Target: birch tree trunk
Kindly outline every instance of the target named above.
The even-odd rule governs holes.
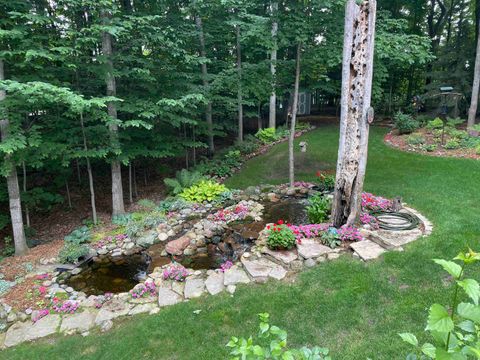
[[[297,44],[296,63],[296,69],[294,89],[293,102],[292,112],[291,125],[289,137],[289,175],[290,187],[293,187],[294,181],[294,144],[295,134],[296,118],[298,110],[299,85],[300,79],[300,71],[301,49],[301,43]]]
[[[240,27],[238,24],[236,27],[236,37],[237,45],[236,43],[237,57],[237,61],[238,83],[237,97],[238,115],[238,141],[243,143],[243,106],[242,101],[243,103],[242,96],[242,67],[241,52],[240,31]]]
[[[112,189],[112,214],[113,216],[125,213],[123,194],[121,167],[120,161],[116,158],[114,158],[111,163]],[[105,31],[102,34],[102,49],[103,53],[106,58],[106,65],[107,69],[106,76],[107,96],[116,96],[116,83],[112,58],[113,53],[112,46],[112,35]],[[110,124],[109,127],[112,145],[118,148],[118,126],[115,124]],[[108,115],[117,120],[117,113],[116,104],[112,102],[107,103]],[[102,12],[102,21],[106,24],[109,17],[108,12]]]
[[[212,105],[211,101],[208,101],[206,108],[205,116],[208,129],[208,140],[209,151],[212,155],[215,149],[214,146],[213,125],[212,114]],[[200,48],[200,54],[202,58],[206,59],[206,51],[202,20],[200,16],[197,13],[195,16],[195,22],[199,38]],[[203,86],[208,93],[209,90],[208,71],[206,63],[202,63],[201,66]]]
[[[480,81],[480,36],[478,36],[476,55],[475,65],[474,70],[474,77],[472,89],[471,102],[468,115],[468,120],[467,127],[469,131],[475,124],[477,110],[478,104],[479,93]]]
[[[97,217],[96,206],[94,186],[92,170],[89,158],[86,156],[87,171],[89,182],[90,197],[91,203],[93,223],[96,225],[97,223]],[[82,133],[84,149],[86,153],[88,150],[88,146],[87,141],[84,124],[83,117],[83,113],[81,113],[80,116],[80,121]]]
[[[27,189],[27,177],[25,161],[22,162],[23,180],[23,192],[26,193]],[[24,204],[25,206],[25,215],[27,227],[30,227],[30,215],[28,205]]]
[[[345,224],[352,225],[356,222],[360,214],[361,206],[361,196],[363,188],[367,159],[369,124],[373,118],[373,113],[370,107],[371,97],[376,11],[376,0],[364,1],[359,7],[354,0],[348,0],[346,10],[343,61],[340,136],[335,189],[332,214],[333,225],[337,228]]]
[[[6,178],[8,191],[10,212],[12,225],[15,250],[15,256],[20,256],[26,254],[28,250],[24,229],[19,185],[16,167],[11,160],[10,156],[6,155],[4,159],[6,165],[8,169],[8,172]],[[10,124],[5,112],[5,116],[2,120],[0,117],[0,138],[3,143],[7,141]],[[0,59],[0,81],[5,80],[4,69],[4,64],[2,59]],[[6,91],[0,89],[0,105],[6,98]]]
[[[273,47],[271,51],[270,64],[270,68],[272,79],[272,92],[270,96],[269,113],[269,128],[276,128],[276,73],[277,51],[277,43],[278,23],[276,18],[278,10],[278,2],[275,1],[271,3],[271,11],[273,20],[272,25],[271,34],[273,43]]]

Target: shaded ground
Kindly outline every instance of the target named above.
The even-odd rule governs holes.
[[[410,348],[396,334],[400,332],[412,331],[423,341],[428,307],[434,302],[447,303],[451,297],[451,282],[445,280],[444,271],[432,262],[432,258],[451,258],[467,246],[480,250],[480,224],[478,218],[480,163],[474,160],[431,157],[397,151],[383,144],[384,129],[372,128],[366,184],[366,191],[389,197],[401,195],[406,202],[427,216],[434,224],[433,234],[406,247],[404,252],[389,252],[380,260],[365,264],[346,256],[334,262],[321,264],[303,273],[291,284],[269,283],[265,285],[251,285],[239,288],[233,298],[226,294],[215,297],[205,297],[165,309],[155,316],[138,316],[115,325],[110,332],[87,337],[75,336],[56,339],[55,346],[49,338],[37,344],[25,344],[13,349],[0,352],[0,359],[66,359],[96,359],[226,359],[228,351],[224,346],[232,335],[247,337],[257,333],[257,313],[269,312],[273,323],[287,330],[290,344],[295,346],[318,345],[330,347],[334,359],[351,360],[371,358],[377,360],[403,359]],[[271,179],[269,168],[287,160],[286,144],[280,144],[267,154],[249,161],[243,170],[227,182],[229,186],[246,186],[264,181],[286,182],[287,177]],[[317,159],[318,163],[335,164],[338,130],[333,127],[319,129],[303,137],[310,143],[308,156]],[[315,180],[313,169],[303,176],[298,176],[299,180]],[[467,276],[480,279],[480,272],[477,267]]]

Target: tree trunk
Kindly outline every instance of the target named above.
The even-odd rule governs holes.
[[[97,223],[97,217],[96,206],[94,186],[92,170],[90,162],[88,156],[85,156],[87,167],[87,171],[89,182],[90,197],[91,203],[93,223],[96,225]],[[80,116],[80,121],[82,133],[84,149],[86,153],[88,150],[87,140],[85,130],[83,118],[83,113],[81,113]]]
[[[121,165],[118,158],[114,158],[111,163],[112,191],[112,215],[114,216],[125,213],[121,170]],[[103,53],[106,58],[106,65],[107,69],[106,76],[107,96],[116,96],[116,81],[113,72],[114,71],[112,57],[113,53],[112,44],[112,38],[111,34],[107,32],[102,32],[102,49]],[[119,148],[118,139],[118,126],[115,124],[110,124],[109,129],[113,148]],[[108,102],[107,107],[109,116],[117,120],[117,113],[116,104],[113,102]],[[108,23],[109,15],[107,12],[102,12],[102,19],[104,23]]]
[[[257,112],[257,123],[258,131],[262,130],[263,124],[261,112],[261,102],[259,102]]]
[[[270,96],[269,115],[269,128],[276,128],[276,73],[277,51],[277,41],[278,23],[276,18],[278,9],[278,4],[275,0],[271,5],[271,11],[273,20],[272,25],[271,34],[273,42],[273,47],[271,51],[270,65],[270,69],[272,78],[272,85],[271,83],[272,91]]]
[[[369,124],[373,116],[370,106],[373,68],[374,43],[376,10],[376,0],[364,1],[359,7],[354,0],[348,0],[346,9],[342,79],[341,117],[339,147],[336,180],[332,216],[334,226],[338,228],[345,224],[351,226],[356,222],[360,214],[361,206],[361,200],[367,160]]]
[[[208,130],[208,142],[209,150],[210,154],[213,154],[215,149],[214,146],[213,125],[212,114],[212,104],[210,100],[209,100],[206,107],[206,111],[205,116],[207,124]],[[200,48],[200,54],[202,58],[206,59],[206,53],[205,40],[203,30],[203,26],[201,17],[197,14],[195,17],[195,21],[198,34],[199,38]],[[208,97],[209,86],[207,65],[204,61],[201,65],[202,77],[203,84]]]
[[[27,177],[25,161],[22,161],[23,180],[23,190],[24,194],[26,194],[27,188]],[[25,205],[25,216],[27,227],[30,227],[30,216],[29,209],[27,204],[23,204]]]
[[[69,208],[71,209],[72,207],[71,197],[69,187],[68,180],[65,180],[66,191],[67,195],[67,199]]]
[[[136,171],[136,167],[134,163],[133,165],[133,179],[134,189],[135,197],[138,198],[138,193],[137,182]]]
[[[242,96],[242,67],[241,52],[240,31],[240,27],[238,24],[236,27],[236,39],[237,43],[236,47],[237,53],[237,61],[238,83],[237,97],[238,115],[238,142],[243,142],[243,106],[242,101],[243,103]]]
[[[292,110],[291,126],[290,130],[289,139],[289,175],[290,187],[293,187],[294,181],[294,144],[295,134],[296,118],[298,110],[299,83],[300,81],[300,71],[301,49],[301,43],[297,44],[296,63],[296,69],[294,90]]]
[[[467,127],[469,131],[475,124],[478,102],[480,82],[480,36],[478,37],[477,46],[476,57],[474,71],[474,77],[472,89],[471,102],[468,115],[468,120]]]
[[[10,212],[12,225],[15,250],[15,256],[20,256],[26,254],[28,250],[24,229],[19,185],[16,168],[10,156],[6,155],[4,159],[5,163],[9,169],[8,174],[6,177],[8,191]],[[5,118],[0,120],[0,138],[3,143],[7,141],[10,124],[8,119],[5,113]],[[0,81],[5,80],[4,71],[4,64],[2,59],[0,59]],[[6,98],[6,90],[0,90],[0,105]]]
[[[131,205],[133,202],[133,190],[132,173],[132,166],[130,161],[128,169],[129,171],[129,201]]]

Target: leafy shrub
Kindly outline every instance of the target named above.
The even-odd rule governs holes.
[[[459,125],[463,124],[465,121],[464,119],[458,118],[448,118],[447,121],[447,126],[455,128],[456,127]]]
[[[156,207],[156,205],[152,200],[146,199],[141,199],[138,201],[138,205],[143,208],[145,209],[152,210]]]
[[[475,148],[480,145],[480,137],[469,136],[461,141],[461,147],[464,148]]]
[[[417,115],[416,118],[417,123],[418,121],[419,127],[423,127],[426,126],[431,119],[431,117],[427,115]]]
[[[259,140],[265,144],[271,143],[279,139],[275,128],[264,128],[266,129],[259,130],[255,135]]]
[[[224,157],[224,163],[230,167],[234,168],[235,167],[239,167],[241,164],[241,154],[239,150],[229,150],[225,156]]]
[[[335,248],[341,245],[341,240],[339,235],[337,229],[332,227],[333,228],[329,228],[326,232],[322,233],[321,238],[322,243],[332,248]]]
[[[476,150],[475,150],[477,155],[480,155],[480,146],[479,144],[476,148]]]
[[[115,225],[122,226],[126,226],[131,219],[132,215],[127,213],[128,214],[122,214],[116,215],[112,217],[112,223]]]
[[[192,202],[196,202],[200,203],[204,201],[210,202],[216,199],[222,193],[228,190],[224,184],[220,184],[211,180],[202,180],[197,184],[183,190],[183,191],[180,195],[180,197],[187,201]]]
[[[189,206],[189,205],[184,199],[180,198],[168,198],[165,200],[161,201],[158,207],[159,210],[164,212],[177,211],[181,210]]]
[[[309,130],[311,127],[310,123],[306,122],[297,122],[296,125],[296,131],[298,131]]]
[[[438,146],[435,144],[426,144],[421,147],[422,152],[423,151],[430,152],[436,151]]]
[[[130,220],[126,227],[125,233],[127,234],[129,238],[135,238],[139,236],[141,232],[145,231],[144,230],[144,227],[142,223],[139,221]]]
[[[92,236],[90,230],[87,226],[83,226],[74,230],[68,235],[64,237],[64,241],[67,243],[71,243],[79,245],[87,242],[90,241],[90,240]]]
[[[289,127],[288,129],[285,125],[283,125],[276,128],[276,130],[277,139],[279,139],[284,138],[289,136],[290,131]]]
[[[304,347],[300,349],[287,349],[287,332],[273,325],[269,324],[269,313],[263,313],[258,315],[260,320],[258,338],[254,340],[251,335],[248,339],[242,338],[232,337],[226,346],[231,349],[230,353],[233,357],[232,359],[237,360],[241,359],[250,360],[264,360],[268,359],[275,360],[331,360],[328,349],[317,347],[310,348]]]
[[[407,144],[414,146],[416,145],[420,145],[424,143],[425,143],[425,138],[419,133],[414,133],[410,135],[409,135],[406,140]]]
[[[480,122],[479,124],[476,124],[471,128],[475,131],[479,131],[480,133]]]
[[[308,217],[310,223],[314,224],[318,224],[323,222],[328,219],[331,207],[331,203],[330,199],[326,197],[321,194],[317,194],[309,198],[309,204],[306,208]]]
[[[452,139],[450,140],[448,140],[444,146],[445,149],[451,149],[451,150],[460,148],[460,144],[458,140]]]
[[[36,187],[31,189],[26,192],[22,193],[22,201],[31,209],[41,212],[47,212],[51,210],[53,206],[62,203],[64,199],[61,195],[49,192],[44,189],[40,187]]]
[[[232,148],[232,149],[240,151],[241,154],[245,155],[253,153],[257,150],[258,150],[260,144],[259,143],[258,139],[251,135],[247,135],[244,140],[245,141],[235,144]]]
[[[408,354],[407,359],[457,359],[461,360],[478,359],[480,355],[480,308],[479,304],[480,292],[480,285],[476,280],[465,278],[465,269],[480,260],[480,254],[471,250],[460,254],[453,259],[460,261],[461,265],[455,262],[438,259],[433,261],[439,265],[454,279],[455,288],[452,302],[448,308],[438,303],[432,305],[429,310],[427,325],[425,331],[430,333],[433,343],[426,343],[420,346],[417,337],[411,333],[400,333],[400,337],[415,348],[415,353]],[[470,298],[470,302],[460,302],[461,297],[456,296],[461,289]]]
[[[58,258],[61,263],[73,263],[77,262],[80,258],[85,256],[89,253],[89,249],[87,245],[70,242],[66,242],[64,246],[61,250],[59,254]]]
[[[4,214],[0,214],[0,230],[1,230],[7,226],[10,222],[10,218],[9,216]]]
[[[4,247],[2,252],[2,256],[4,257],[8,257],[13,255],[15,253],[15,249],[13,245],[13,241],[11,237],[8,236],[4,238]]]
[[[394,123],[396,128],[398,129],[400,134],[407,134],[412,132],[416,130],[419,126],[418,122],[410,115],[409,114],[405,114],[401,112],[397,112],[394,116]]]
[[[177,172],[175,178],[168,178],[164,179],[165,185],[169,188],[170,192],[176,195],[182,192],[186,188],[188,188],[196,184],[201,181],[203,177],[200,173],[196,171],[192,172],[186,169],[181,169],[183,170]]]
[[[325,192],[329,192],[333,191],[335,187],[335,183],[336,179],[335,180],[335,175],[331,175],[329,174],[325,175],[318,171],[316,175],[317,176],[319,180],[319,184],[318,186],[319,190]]]
[[[426,127],[431,130],[436,129],[441,129],[445,126],[444,125],[443,121],[439,118],[435,118],[434,120],[428,122],[427,126]]]
[[[272,226],[267,226],[267,245],[271,250],[280,249],[290,249],[295,246],[296,242],[296,238],[294,232],[285,224],[284,224],[283,220],[279,220],[277,223]]]

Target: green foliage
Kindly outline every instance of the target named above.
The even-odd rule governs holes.
[[[240,150],[229,150],[225,156],[224,157],[224,164],[232,168],[239,167],[241,164],[241,154]]]
[[[423,144],[424,142],[425,144],[425,139],[422,134],[418,133],[414,133],[410,135],[409,135],[406,140],[407,144],[414,146]]]
[[[288,349],[287,344],[287,332],[269,323],[269,314],[263,313],[259,315],[260,322],[258,335],[256,340],[251,335],[248,339],[242,338],[232,337],[226,346],[231,349],[230,353],[232,360],[265,360],[269,359],[274,360],[331,360],[328,349],[317,347],[310,348],[304,347],[300,349]]]
[[[243,155],[247,155],[253,153],[258,150],[258,149],[260,145],[258,139],[253,136],[249,134],[249,135],[245,136],[245,138],[243,142],[237,143],[232,147],[232,149],[237,150]]]
[[[8,215],[4,214],[0,214],[0,230],[1,230],[7,226],[10,222],[10,217]]]
[[[266,242],[268,247],[273,250],[278,249],[290,249],[295,246],[296,242],[296,238],[293,232],[287,225],[283,224],[283,221],[279,221],[278,224],[274,224],[271,228],[267,228],[268,234]]]
[[[340,246],[342,242],[341,241],[340,237],[336,229],[334,228],[330,228],[329,230],[322,233],[321,238],[322,243],[332,248],[332,249]]]
[[[394,123],[400,134],[407,134],[412,132],[416,130],[419,126],[418,122],[414,119],[411,115],[400,112],[397,112],[394,116]]]
[[[15,253],[15,249],[13,245],[13,239],[10,237],[8,236],[4,238],[4,249],[3,247],[2,255],[3,257],[7,257],[11,256]]]
[[[477,146],[475,149],[477,155],[480,155],[480,144],[478,145]]]
[[[458,140],[454,139],[449,139],[444,146],[445,149],[449,149],[451,150],[460,148],[460,144]]]
[[[461,141],[461,147],[464,148],[475,148],[480,145],[480,137],[469,136]]]
[[[446,129],[446,133],[455,139],[460,141],[461,140],[467,139],[469,136],[467,132],[467,131],[462,130],[458,130],[454,128],[449,127],[447,128]]]
[[[271,143],[279,139],[279,137],[277,133],[275,128],[266,128],[259,130],[255,135],[262,143],[267,144]]]
[[[146,199],[141,199],[138,201],[138,205],[143,208],[149,210],[153,210],[156,206],[156,205],[152,200]]]
[[[76,244],[77,245],[85,243],[90,241],[92,237],[90,230],[87,226],[83,226],[74,230],[68,235],[64,237],[64,242],[69,243]]]
[[[86,245],[73,242],[66,242],[64,246],[59,253],[58,258],[61,263],[75,263],[82,257],[86,256],[89,252],[89,247]]]
[[[480,260],[480,254],[470,251],[460,254],[453,259],[459,261],[461,265],[453,261],[440,260],[433,260],[439,265],[455,280],[455,288],[452,302],[448,308],[439,304],[433,304],[430,308],[426,329],[434,342],[420,345],[416,335],[409,333],[398,334],[401,338],[415,348],[415,353],[408,354],[407,359],[439,359],[464,360],[480,358],[480,308],[479,304],[480,292],[480,285],[475,279],[465,278],[465,271],[467,267],[476,263]],[[470,297],[470,302],[461,302],[458,294],[461,289],[469,299]]]
[[[189,206],[189,205],[184,199],[180,198],[168,198],[165,200],[161,201],[158,207],[159,210],[165,212],[174,211],[178,211],[183,209]]]
[[[183,170],[177,172],[175,178],[168,178],[164,179],[164,183],[166,184],[169,189],[169,191],[175,195],[180,194],[185,189],[191,187],[199,182],[204,178],[200,172],[194,171],[192,172],[186,169],[181,169]]]
[[[331,200],[327,197],[321,194],[317,194],[309,198],[309,204],[306,208],[309,221],[312,224],[317,224],[325,222],[328,218],[331,208]]]
[[[228,190],[224,184],[220,184],[211,180],[202,180],[197,184],[183,190],[183,191],[179,196],[185,200],[191,202],[195,202],[200,203],[205,201],[210,202],[215,200],[224,192]]]
[[[333,191],[335,187],[335,183],[336,179],[335,180],[335,175],[329,175],[319,174],[318,179],[318,189],[323,192],[329,192]]]
[[[22,194],[22,201],[31,209],[38,211],[42,211],[46,212],[51,211],[52,207],[63,202],[63,197],[58,194],[52,193],[40,187],[36,187]]]
[[[436,118],[433,120],[429,121],[426,127],[427,129],[432,130],[437,129],[441,129],[444,127],[444,123],[440,118]]]
[[[125,226],[129,223],[130,219],[131,221],[132,215],[127,213],[126,214],[122,214],[116,215],[112,217],[112,223],[115,225],[121,226]]]
[[[447,121],[447,126],[455,128],[456,127],[459,125],[463,124],[465,121],[464,119],[458,118],[448,118]]]
[[[436,150],[437,150],[438,146],[435,144],[425,144],[421,146],[421,150],[424,151],[428,152],[432,152]]]

